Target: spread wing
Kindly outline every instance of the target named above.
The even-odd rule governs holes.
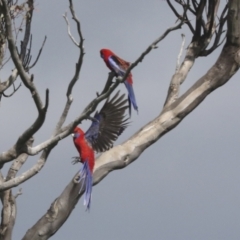
[[[85,137],[95,151],[100,152],[106,151],[113,146],[113,143],[118,137],[126,128],[129,124],[128,120],[130,119],[125,116],[125,112],[128,107],[129,106],[125,104],[129,101],[124,98],[126,94],[119,95],[120,91],[119,90],[111,100],[107,99],[107,100],[102,108],[99,113],[97,111],[94,116],[95,121],[93,121],[90,127],[85,134]]]

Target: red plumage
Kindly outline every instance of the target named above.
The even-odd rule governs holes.
[[[119,57],[114,53],[110,50],[108,49],[102,49],[101,48],[100,53],[105,63],[110,70],[115,72],[115,70],[109,63],[109,57],[114,56],[117,60],[119,64],[122,68],[122,69],[126,71],[129,67],[130,66],[130,62],[128,62],[124,60]],[[133,74],[129,73],[128,78],[126,80],[128,83],[132,85],[133,84],[132,75]]]
[[[79,183],[81,183],[81,186],[85,188],[84,201],[84,205],[86,205],[88,210],[90,209],[92,188],[93,180],[93,176],[92,176],[95,163],[95,152],[102,152],[107,150],[113,146],[113,143],[118,137],[126,128],[128,125],[128,118],[125,117],[125,110],[129,107],[126,105],[127,101],[124,94],[119,96],[119,91],[110,99],[108,98],[100,111],[95,113],[92,123],[88,130],[87,129],[86,134],[81,128],[77,127],[73,130],[73,140],[79,154],[79,157],[75,157],[74,164],[78,161],[82,162],[83,164],[79,172]]]
[[[116,74],[116,76],[120,76],[123,77],[126,73],[127,69],[129,68],[131,64],[128,62],[124,60],[119,57],[109,49],[101,49],[100,52],[100,54],[108,68]],[[129,73],[127,78],[124,82],[125,87],[126,86],[128,93],[129,109],[129,113],[131,117],[131,104],[138,113],[138,108],[134,92],[133,88],[133,84],[132,75],[133,74]]]
[[[91,173],[93,172],[94,164],[95,162],[94,151],[85,138],[85,133],[78,127],[76,127],[73,132],[75,134],[79,134],[79,137],[73,139],[75,145],[80,155],[81,162],[83,163],[86,161],[88,161],[88,163]]]

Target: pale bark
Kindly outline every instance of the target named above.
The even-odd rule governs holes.
[[[97,159],[94,170],[94,185],[97,184],[113,170],[124,168],[137,159],[146,149],[157,141],[165,134],[170,131],[175,127],[205,99],[210,93],[230,80],[232,76],[236,73],[239,67],[239,52],[240,42],[239,37],[240,23],[238,20],[240,16],[240,3],[236,0],[230,1],[230,12],[227,19],[229,27],[227,37],[227,41],[222,51],[215,64],[189,89],[180,97],[175,97],[174,101],[168,102],[169,94],[167,97],[166,103],[159,116],[143,127],[135,134],[122,144],[115,147],[103,154]],[[49,212],[42,216],[38,222],[33,227],[29,229],[23,239],[25,240],[32,239],[32,240],[47,239],[57,231],[67,219],[79,199],[83,193],[84,189],[78,193],[79,186],[73,178],[63,192],[52,204],[51,213],[55,217],[48,220]],[[184,81],[196,57],[199,56],[201,48],[195,48],[193,44],[188,51],[181,67],[179,71],[183,73],[175,77],[180,84]],[[191,60],[189,60],[189,55],[195,58]],[[70,192],[72,198],[67,199]]]
[[[110,73],[106,84],[101,93],[87,105],[80,115],[67,125],[63,126],[73,101],[72,90],[79,78],[85,52],[83,45],[84,40],[80,23],[75,13],[72,0],[69,0],[71,14],[76,24],[79,42],[71,34],[70,25],[66,13],[64,17],[67,24],[69,37],[79,50],[79,54],[74,73],[72,78],[69,82],[66,95],[66,102],[61,115],[51,136],[42,143],[32,146],[33,140],[32,136],[39,131],[44,123],[47,112],[49,99],[49,93],[47,89],[44,105],[33,81],[33,75],[29,74],[29,70],[35,63],[30,67],[30,56],[26,48],[31,40],[30,34],[34,0],[27,0],[29,8],[26,22],[24,38],[20,54],[16,48],[16,40],[13,35],[11,16],[9,5],[11,1],[1,0],[0,5],[6,24],[6,37],[12,59],[16,68],[5,82],[0,85],[0,94],[13,84],[19,74],[23,84],[29,91],[33,98],[38,114],[34,123],[23,132],[10,149],[0,154],[0,164],[2,168],[6,162],[13,161],[5,180],[0,173],[0,186],[1,200],[3,204],[0,234],[0,239],[11,239],[16,216],[16,196],[13,196],[11,188],[15,187],[34,176],[43,168],[52,149],[64,138],[71,134],[73,128],[83,120],[90,118],[90,114],[94,112],[99,103],[108,97],[127,77],[131,70],[144,60],[145,56],[155,49],[158,43],[172,31],[179,29],[185,23],[193,34],[192,40],[188,47],[182,63],[177,65],[176,71],[172,77],[164,106],[158,116],[122,144],[115,147],[103,154],[97,159],[94,170],[94,185],[97,184],[113,170],[124,168],[134,161],[150,146],[175,127],[209,95],[213,91],[227,82],[236,72],[240,65],[240,2],[236,0],[230,0],[217,22],[216,18],[220,0],[200,0],[198,5],[195,1],[175,1],[183,7],[183,13],[178,13],[171,2],[167,0],[169,6],[177,17],[179,22],[168,29],[158,38],[146,48],[135,62],[133,62],[123,77],[118,79],[113,83],[114,74]],[[59,230],[71,213],[85,190],[80,190],[81,185],[75,180],[79,177],[77,173],[60,195],[53,202],[49,209],[27,232],[23,240],[38,240],[48,239]],[[226,42],[215,64],[183,94],[179,97],[180,86],[187,78],[188,74],[198,57],[210,55],[220,44],[224,26],[227,21],[227,27]],[[35,155],[41,153],[38,161],[21,175],[17,176],[18,171],[30,155]],[[189,12],[195,15],[196,19],[195,27],[188,19]],[[207,16],[203,17],[205,7]]]

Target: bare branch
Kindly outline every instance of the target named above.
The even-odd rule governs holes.
[[[198,4],[196,0],[192,0],[193,8],[194,6],[194,8],[196,12],[198,8]]]
[[[83,48],[83,42],[84,40],[82,35],[80,22],[77,17],[75,13],[74,8],[72,1],[73,0],[69,0],[70,5],[69,7],[74,21],[76,22],[77,26],[77,30],[80,37],[80,43],[79,47],[82,48]]]
[[[30,69],[34,67],[38,61],[40,57],[44,46],[47,39],[46,35],[44,39],[44,40],[38,54],[36,59],[32,65],[27,68]]]
[[[205,55],[216,49],[219,43],[220,38],[219,34],[216,41],[210,51],[206,50],[209,44],[216,29],[215,19],[219,5],[219,0],[211,2],[211,6],[209,8],[210,13],[209,13],[212,17],[206,25],[203,21],[203,17],[202,16],[204,8],[206,5],[206,0],[201,0],[196,10],[196,29],[192,41],[188,47],[185,58],[182,63],[178,71],[173,76],[171,80],[166,99],[164,106],[166,107],[170,105],[177,99],[179,92],[179,86],[183,83],[186,78],[188,73],[192,67],[197,57]],[[202,27],[204,32],[205,33],[201,34]],[[220,27],[220,31],[222,34],[222,30]],[[225,9],[222,11],[224,12],[227,10]],[[219,26],[223,28],[223,25]]]
[[[72,131],[75,126],[79,124],[82,120],[87,119],[92,112],[94,112],[97,106],[100,102],[108,97],[120,83],[125,81],[131,70],[138,65],[151,50],[156,48],[158,43],[164,39],[170,32],[180,28],[184,24],[181,22],[174,26],[175,27],[170,27],[145,50],[136,61],[131,64],[131,65],[127,70],[125,74],[122,78],[118,78],[116,82],[111,85],[108,90],[95,99],[91,101],[88,105],[79,116],[75,120],[59,131],[59,134],[55,135],[51,138],[40,144],[35,147],[23,146],[19,150],[15,147],[19,144],[18,143],[13,147],[6,152],[0,154],[0,162],[2,163],[10,161],[15,158],[22,153],[26,153],[30,155],[35,155],[41,151],[45,148],[49,147],[55,144],[60,140],[68,136]],[[79,73],[78,69],[81,69],[83,54],[80,54],[79,60],[76,66],[77,69],[73,78],[69,85],[67,96],[70,96],[73,87],[78,78]],[[68,112],[69,106],[71,99],[66,105],[61,118],[57,126],[59,127],[65,120],[66,113]],[[41,123],[45,120],[45,115],[43,114],[38,117],[34,125],[30,128],[37,129],[37,126],[41,126]],[[23,134],[18,141],[21,142],[23,137],[25,138],[25,134]],[[83,38],[81,42],[82,44]],[[57,132],[55,129],[55,133]],[[81,49],[81,43],[80,46]]]
[[[167,0],[167,2],[170,8],[178,19],[179,20],[180,20],[187,24],[192,33],[194,33],[194,29],[191,23],[188,18],[186,12],[184,17],[184,15],[180,15],[174,7],[170,1],[171,0]],[[188,4],[178,2],[185,10],[185,8],[190,9],[190,11],[194,13],[193,9],[192,11]]]
[[[3,96],[8,98],[12,96],[15,92],[17,92],[20,87],[21,87],[21,82],[17,88],[16,89],[14,82],[13,82],[12,86],[13,84],[13,92],[12,93],[8,95],[3,92],[2,96],[3,94]]]
[[[102,154],[95,162],[94,175],[94,185],[98,184],[101,180],[114,170],[120,169],[126,167],[134,161],[151,145],[160,139],[164,135],[175,127],[194,109],[213,91],[228,81],[237,70],[238,66],[234,58],[234,54],[236,51],[237,46],[226,46],[223,50],[217,62],[209,69],[208,73],[201,78],[180,98],[168,108],[165,108],[161,114],[155,119],[142,128],[129,139],[122,144],[117,146]],[[71,181],[61,195],[53,202],[49,211],[31,228],[27,232],[23,239],[26,240],[31,239],[35,240],[39,239],[37,233],[41,230],[42,236],[46,239],[55,233],[67,219],[78,201],[84,189],[77,194],[81,185],[76,183],[74,180],[77,175]],[[218,66],[221,66],[220,70]]]
[[[42,239],[47,239],[54,234],[70,215],[74,207],[77,203],[81,195],[80,196],[79,192],[81,185],[82,184],[76,183],[75,178],[78,174],[77,174],[66,187],[60,196],[53,202],[45,215],[40,219],[38,221],[32,228],[28,230],[26,234],[23,238],[22,240],[35,240],[39,239],[39,234],[37,233],[41,232],[41,235]]]
[[[64,20],[65,19],[67,26],[68,34],[73,43],[78,47],[79,47],[79,43],[75,40],[71,33],[70,25],[67,17],[67,13],[66,12],[63,16]]]
[[[69,97],[71,95],[72,89],[79,77],[79,75],[83,61],[84,53],[85,55],[84,49],[83,42],[84,44],[84,39],[81,31],[81,27],[80,22],[76,16],[75,13],[73,5],[72,0],[69,0],[70,6],[69,6],[73,19],[76,23],[77,28],[80,39],[80,41],[78,45],[80,52],[80,54],[78,62],[76,65],[76,70],[75,74],[68,87],[67,93],[67,97]]]
[[[175,30],[180,29],[184,23],[182,19],[178,24],[174,26],[169,28],[158,38],[149,46],[148,47],[140,56],[136,61],[132,63],[125,73],[125,75],[121,78],[121,82],[124,82],[133,68],[137,66],[140,62],[142,62],[145,56],[152,50],[157,48],[157,44],[161,41],[171,32]],[[182,14],[185,15],[185,14],[186,13]],[[185,10],[186,12],[186,9]]]
[[[240,28],[239,18],[240,10],[240,5],[239,1],[232,1],[232,5],[230,8],[233,12],[229,13],[228,20],[237,24],[230,27],[227,36],[227,42],[215,64],[209,69],[207,73],[200,78],[193,86],[174,102],[164,108],[160,115],[142,128],[129,139],[122,144],[113,148],[107,152],[102,154],[96,161],[94,171],[94,184],[98,183],[112,171],[126,167],[134,161],[150,146],[175,127],[192,111],[213,91],[224,84],[236,73],[240,65],[239,55],[240,39],[236,37],[239,36]],[[80,185],[75,182],[77,175],[75,175],[63,192],[52,204],[50,208],[33,227],[29,229],[23,239],[26,240],[32,240],[47,239],[57,231],[67,219],[81,196],[82,190],[79,194]],[[192,56],[191,63],[195,60],[202,48],[195,45],[200,40],[190,43],[191,51],[187,52],[186,56]],[[94,107],[90,104],[96,103],[97,99],[103,98],[106,94],[110,92],[115,83],[112,83],[105,93],[99,96],[89,104],[89,108]],[[186,59],[181,66],[178,72],[183,70]],[[127,76],[134,66],[132,64],[125,76]],[[195,0],[194,2],[197,10],[199,7]],[[180,84],[184,77],[180,77]]]
[[[19,155],[19,157],[15,159],[9,169],[6,179],[6,181],[8,181],[16,177],[16,175],[22,166],[26,161],[28,157],[28,154],[22,153],[24,154]],[[27,143],[27,145],[32,146],[34,139],[32,138],[30,138]]]
[[[113,83],[113,78],[115,77],[115,73],[113,72],[109,72],[109,75],[106,83],[104,88],[101,93],[100,95],[97,91],[97,97],[99,97],[101,95],[105,94]]]
[[[20,53],[22,62],[26,55],[27,47],[29,40],[31,37],[31,25],[33,13],[34,5],[33,0],[27,0],[27,3],[29,7],[28,13],[27,11],[26,16],[26,21],[24,37],[23,41],[21,43],[21,51]]]
[[[8,6],[7,5],[6,0],[3,0],[2,2],[3,4],[4,16],[6,20],[6,30],[9,47],[9,48],[11,55],[13,61],[24,84],[31,92],[36,105],[38,110],[41,110],[42,106],[42,103],[39,95],[31,79],[25,71],[21,60],[18,55],[13,37],[12,33],[11,18],[9,12]],[[25,51],[23,50],[22,50],[23,52]]]
[[[35,165],[20,175],[9,180],[5,182],[0,185],[0,192],[3,191],[10,189],[17,186],[26,181],[38,173],[42,168],[45,164],[48,157],[50,153],[52,148],[48,148],[43,151],[40,157]]]
[[[65,121],[72,103],[73,99],[72,95],[72,90],[75,84],[79,78],[79,76],[83,62],[83,58],[85,54],[83,45],[84,39],[81,31],[81,27],[80,22],[76,16],[74,10],[73,4],[72,1],[69,1],[70,5],[69,6],[72,16],[72,17],[76,23],[79,37],[80,39],[79,43],[77,43],[71,34],[70,29],[69,23],[65,12],[65,16],[63,16],[67,23],[68,29],[68,33],[70,37],[74,43],[79,49],[80,51],[78,61],[76,64],[75,72],[73,77],[68,86],[67,93],[67,101],[65,105],[64,109],[58,123],[57,123],[53,136],[56,136],[59,132],[63,125]]]
[[[225,25],[227,18],[226,14],[228,9],[228,4],[226,4],[219,19],[219,23],[216,27],[216,29],[218,29],[215,33],[215,37],[213,45],[209,49],[203,50],[200,54],[200,56],[206,56],[210,54],[222,44],[226,38],[227,37],[223,37],[222,42],[221,39],[222,35],[225,31],[224,32],[223,28]]]
[[[94,171],[94,184],[98,183],[113,170],[123,168],[127,166],[139,157],[143,151],[176,126],[192,111],[213,91],[224,84],[235,74],[239,67],[237,62],[235,61],[236,51],[240,46],[240,40],[238,40],[238,46],[225,46],[216,63],[209,69],[207,73],[196,82],[191,88],[172,104],[168,108],[164,108],[161,114],[155,119],[142,128],[129,139],[122,144],[111,149],[105,153],[104,153],[96,160]],[[238,24],[238,30],[240,25]]]
[[[43,105],[40,97],[31,77],[30,78],[25,70],[21,60],[19,57],[15,44],[12,33],[11,18],[9,12],[8,6],[6,0],[2,0],[3,6],[3,10],[6,23],[6,30],[9,47],[12,59],[24,84],[30,91],[33,97],[36,106],[38,110],[39,114],[37,118],[33,124],[21,135],[16,144],[12,149],[14,149],[15,150],[11,153],[6,153],[12,155],[12,159],[16,158],[19,154],[17,154],[17,149],[24,147],[25,146],[23,146],[30,137],[36,132],[37,132],[44,122],[46,113],[46,110]],[[28,40],[28,30],[26,30],[25,38],[21,49],[21,56],[23,57],[25,53],[25,49],[24,45],[27,44]],[[29,0],[28,3],[32,4],[32,0]],[[30,30],[30,26],[29,24],[29,28]]]
[[[12,73],[7,80],[1,83],[0,84],[0,93],[2,93],[6,90],[14,83],[18,76],[18,72],[17,69],[14,69],[12,72]]]
[[[202,15],[206,4],[206,0],[200,0],[200,2],[197,9],[196,16],[196,23],[194,37],[193,36],[194,40],[198,39],[201,35],[201,28],[203,20]]]

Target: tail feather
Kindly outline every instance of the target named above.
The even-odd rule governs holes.
[[[80,192],[85,185],[84,202],[84,206],[86,206],[86,211],[89,210],[90,210],[91,201],[92,185],[93,180],[92,173],[89,166],[88,161],[85,161],[83,164],[81,169],[80,170],[80,177],[79,182],[82,182],[82,187],[81,185]]]
[[[124,83],[128,91],[129,108],[129,113],[131,117],[131,105],[132,105],[134,109],[138,112],[138,107],[137,105],[135,96],[134,91],[132,85],[132,84],[127,81],[124,82]]]

